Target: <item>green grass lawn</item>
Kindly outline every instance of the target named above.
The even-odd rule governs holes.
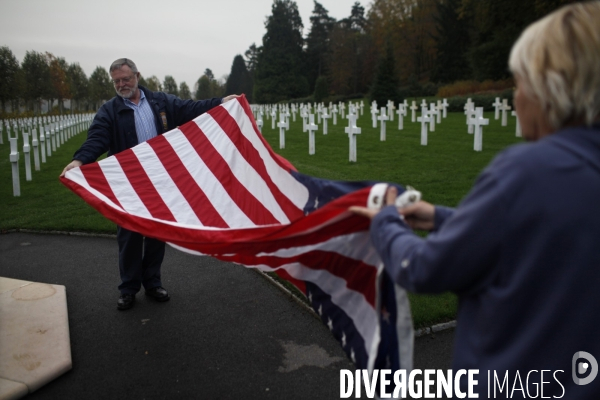
[[[322,123],[316,134],[316,154],[308,155],[308,133],[302,133],[302,120],[297,114],[295,123],[290,117],[290,129],[286,133],[286,149],[279,149],[279,129],[271,129],[271,120],[264,119],[263,134],[274,150],[290,161],[300,172],[317,177],[338,180],[367,180],[388,181],[412,186],[421,191],[425,200],[437,204],[456,206],[469,190],[477,176],[498,152],[508,146],[523,140],[515,137],[515,119],[511,116],[507,127],[500,127],[500,120],[494,120],[494,113],[484,113],[491,123],[483,129],[483,152],[473,152],[473,135],[468,135],[464,114],[452,112],[428,135],[428,146],[420,146],[420,123],[410,123],[410,113],[404,120],[404,130],[399,131],[397,117],[387,124],[387,141],[380,142],[379,128],[372,128],[371,115],[366,112],[356,123],[363,130],[357,139],[357,163],[348,162],[349,142],[344,130],[348,122],[339,118],[336,126],[329,120],[328,135],[322,135]],[[24,157],[20,140],[21,197],[13,197],[11,167],[9,160],[10,147],[4,132],[4,144],[0,144],[0,231],[15,229],[49,230],[106,233],[116,233],[116,226],[105,218],[62,185],[57,177],[86,137],[85,132],[72,137],[53,153],[41,167],[41,171],[32,171],[33,181],[25,181]],[[422,327],[454,319],[456,314],[457,301],[455,296],[449,293],[440,295],[410,295],[415,327]],[[33,154],[31,162],[33,170]]]
[[[339,118],[335,127],[329,119],[327,136],[322,134],[322,123],[316,135],[314,155],[308,155],[308,133],[302,133],[302,121],[297,114],[295,124],[290,117],[290,128],[285,137],[286,149],[279,149],[279,129],[271,129],[271,120],[264,120],[263,134],[274,150],[293,163],[300,172],[318,177],[339,180],[371,180],[395,182],[404,185],[411,185],[422,192],[424,201],[455,207],[469,191],[478,175],[498,152],[510,145],[523,141],[515,136],[515,117],[509,118],[508,126],[502,128],[500,120],[495,120],[493,112],[485,113],[484,117],[489,119],[490,125],[483,128],[483,149],[480,153],[473,150],[474,136],[468,134],[465,116],[461,113],[451,113],[435,128],[435,132],[428,132],[428,146],[420,145],[421,123],[412,123],[410,112],[404,120],[404,129],[399,132],[397,117],[386,125],[386,141],[380,141],[380,127],[373,128],[371,118],[366,112],[357,122],[362,132],[357,138],[357,163],[349,162],[349,140],[344,131],[347,121]],[[446,293],[439,295],[421,295],[409,294],[415,327],[419,328],[455,319],[458,301],[454,294]]]

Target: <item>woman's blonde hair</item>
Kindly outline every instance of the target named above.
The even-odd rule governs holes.
[[[512,48],[509,60],[509,67],[513,74],[521,79],[524,84],[527,95],[535,97],[540,103],[552,127],[557,130],[571,122],[583,121],[590,126],[600,114],[600,0],[581,3],[574,3],[561,8],[529,26],[521,35]]]

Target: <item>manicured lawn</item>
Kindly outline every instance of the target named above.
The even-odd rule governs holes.
[[[344,131],[347,121],[339,118],[335,127],[329,119],[327,136],[322,134],[322,123],[316,135],[315,155],[308,155],[308,133],[302,133],[302,121],[297,114],[295,124],[290,117],[290,128],[285,137],[286,149],[279,149],[279,129],[272,130],[270,120],[264,120],[263,134],[273,149],[294,164],[300,172],[318,177],[339,180],[370,180],[394,182],[412,186],[422,192],[424,200],[437,204],[456,206],[469,191],[478,175],[498,152],[510,145],[523,141],[515,136],[515,118],[510,116],[508,126],[502,128],[500,120],[495,120],[493,112],[485,113],[484,117],[488,118],[490,125],[483,128],[483,149],[480,153],[473,150],[473,135],[468,134],[465,116],[461,113],[451,113],[435,128],[435,132],[428,132],[428,146],[420,145],[421,123],[411,121],[410,111],[404,122],[404,129],[399,132],[397,117],[386,125],[386,141],[380,141],[380,127],[374,128],[365,101],[365,114],[360,117],[357,124],[363,132],[357,138],[357,163],[349,163],[349,140]],[[452,294],[446,293],[439,295],[419,295],[409,294],[415,327],[423,327],[455,319],[458,299]]]
[[[473,152],[473,135],[468,135],[464,114],[451,112],[429,135],[427,146],[420,146],[420,123],[410,123],[410,113],[404,120],[404,130],[399,131],[397,117],[387,124],[387,140],[380,141],[380,128],[372,128],[371,118],[365,101],[365,113],[356,123],[363,131],[358,137],[356,164],[348,162],[349,142],[344,130],[348,122],[339,118],[336,126],[329,120],[328,135],[322,135],[322,122],[316,134],[316,155],[308,155],[308,133],[302,133],[302,120],[297,114],[295,123],[290,117],[290,129],[286,133],[286,149],[279,149],[279,128],[271,129],[271,121],[265,118],[263,134],[275,151],[290,161],[300,172],[318,177],[337,180],[365,180],[388,181],[412,186],[421,191],[424,199],[433,203],[454,206],[467,194],[477,176],[498,152],[510,145],[523,141],[515,136],[515,118],[509,117],[509,125],[502,128],[492,113],[485,113],[491,125],[484,127],[483,152]],[[115,225],[85,203],[61,184],[58,179],[59,174],[86,137],[85,133],[80,133],[63,144],[41,167],[41,171],[33,171],[33,181],[25,181],[24,157],[20,140],[21,197],[13,197],[11,167],[9,160],[10,147],[4,131],[4,144],[0,144],[0,231],[15,229],[53,230],[104,233],[116,233]],[[455,319],[457,304],[456,297],[452,294],[433,295],[411,295],[413,315],[416,328]]]

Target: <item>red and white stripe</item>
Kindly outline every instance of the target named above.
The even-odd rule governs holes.
[[[366,205],[370,188],[362,189],[341,197],[305,216],[303,210],[309,196],[308,190],[289,173],[293,166],[273,152],[258,130],[246,99],[242,97],[219,106],[178,128],[104,160],[68,171],[62,182],[108,218],[121,226],[164,241],[184,251],[212,256],[266,271],[276,271],[303,290],[303,281],[313,282],[330,295],[333,302],[351,317],[369,349],[375,354],[379,342],[378,283],[380,260],[369,240],[368,229],[369,221],[347,212],[349,205]]]

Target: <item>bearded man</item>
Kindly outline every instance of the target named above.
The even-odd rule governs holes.
[[[61,176],[71,169],[96,161],[98,157],[107,152],[110,156],[135,146],[186,123],[215,107],[238,96],[232,95],[226,97],[195,101],[191,100],[183,100],[173,95],[161,92],[153,92],[139,85],[140,74],[134,62],[126,58],[120,58],[111,64],[109,71],[117,95],[100,107],[88,131],[87,139],[73,157],[73,161],[65,167]],[[146,295],[160,302],[168,301],[170,296],[161,283],[161,268],[165,251],[165,243],[150,237],[145,237],[138,233],[117,225],[117,238],[119,250],[119,267],[121,283],[118,287],[120,294],[117,305],[118,310],[125,310],[134,306],[136,293],[144,286]]]

